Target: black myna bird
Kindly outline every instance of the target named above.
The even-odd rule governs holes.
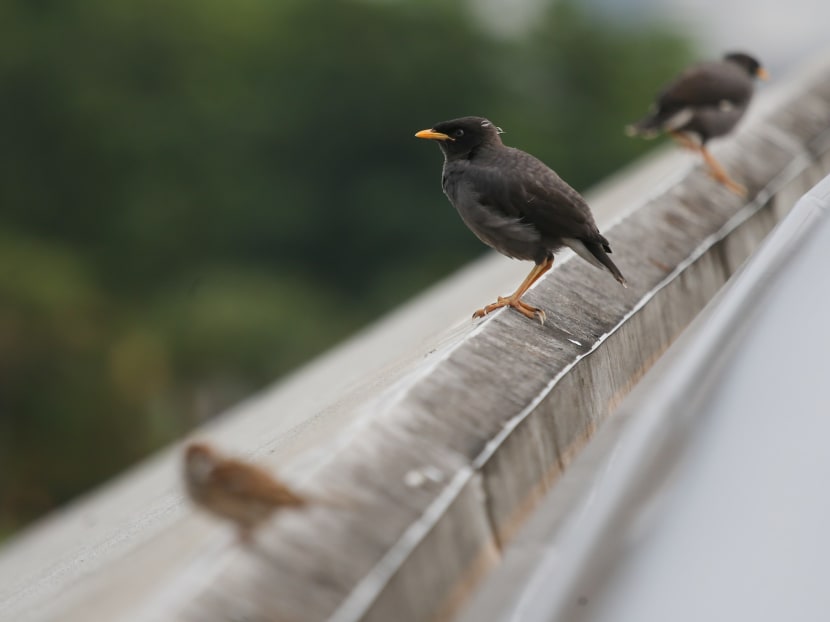
[[[416,132],[415,137],[437,141],[445,157],[442,181],[443,190],[466,224],[481,241],[508,257],[534,261],[536,265],[513,294],[476,311],[472,316],[478,318],[504,306],[510,306],[531,319],[537,317],[544,324],[545,312],[520,301],[521,295],[553,265],[555,251],[566,245],[596,267],[607,270],[624,286],[626,280],[608,255],[611,251],[608,240],[600,234],[589,208],[583,197],[542,162],[528,153],[504,145],[500,137],[501,130],[483,117],[465,117],[436,124],[433,128]]]
[[[731,179],[723,168],[706,149],[706,144],[709,139],[727,134],[732,130],[745,113],[753,93],[754,78],[766,79],[769,75],[756,59],[744,53],[728,53],[721,61],[700,63],[685,70],[660,93],[649,114],[645,118],[625,128],[628,134],[652,138],[661,132],[667,132],[683,146],[701,153],[714,178],[738,194],[745,195],[747,189]]]

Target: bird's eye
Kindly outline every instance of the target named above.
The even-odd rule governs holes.
[[[459,138],[464,136],[464,130],[459,128],[454,131],[453,134],[454,137]]]

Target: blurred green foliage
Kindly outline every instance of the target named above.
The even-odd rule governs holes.
[[[468,114],[485,115],[507,130],[505,142],[537,154],[579,188],[601,179],[646,147],[623,136],[622,125],[640,115],[659,84],[692,56],[689,41],[659,26],[614,24],[569,2],[553,3],[521,38],[494,35],[463,5],[445,2],[324,2],[317,0],[177,0],[5,0],[0,7],[0,533],[12,529],[95,484],[312,356],[484,250],[441,195],[439,150],[413,138],[414,132],[441,120]]]

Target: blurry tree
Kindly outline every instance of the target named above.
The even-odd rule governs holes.
[[[620,128],[639,114],[660,83],[691,57],[690,44],[671,32],[648,25],[620,28],[570,2],[554,3],[523,37],[507,38],[489,34],[463,6],[444,2],[323,2],[319,0],[177,0],[7,0],[0,5],[0,483],[0,534],[68,499],[280,375],[484,250],[440,194],[438,150],[413,140],[413,133],[437,121],[467,114],[486,115],[508,130],[505,141],[537,154],[580,188],[599,179],[644,149],[642,142],[625,140]]]

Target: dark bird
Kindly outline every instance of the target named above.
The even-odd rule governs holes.
[[[768,74],[756,59],[744,53],[729,53],[720,61],[702,63],[688,68],[662,90],[647,116],[626,128],[626,133],[632,136],[638,135],[647,138],[652,138],[662,132],[667,132],[683,146],[701,153],[714,178],[735,192],[743,196],[747,193],[744,187],[731,179],[724,169],[705,147],[709,139],[725,135],[733,129],[745,113],[752,96],[755,78],[768,79]]]
[[[242,540],[250,540],[253,530],[279,509],[289,507],[302,507],[309,501],[275,479],[270,473],[255,465],[222,455],[211,447],[203,443],[192,443],[185,449],[184,468],[185,489],[194,502],[214,515],[234,522],[237,526]]]
[[[512,307],[530,319],[537,318],[544,324],[545,312],[522,302],[520,298],[553,264],[555,252],[564,246],[570,247],[581,257],[599,268],[608,270],[619,283],[626,285],[624,277],[608,255],[611,251],[608,240],[600,234],[590,210],[582,196],[542,162],[530,154],[503,144],[500,136],[501,130],[482,117],[464,117],[436,124],[430,129],[419,131],[415,137],[437,141],[444,155],[442,185],[444,192],[465,223],[481,241],[508,257],[532,261],[536,264],[514,293],[475,312],[472,317],[479,318],[503,306]]]

